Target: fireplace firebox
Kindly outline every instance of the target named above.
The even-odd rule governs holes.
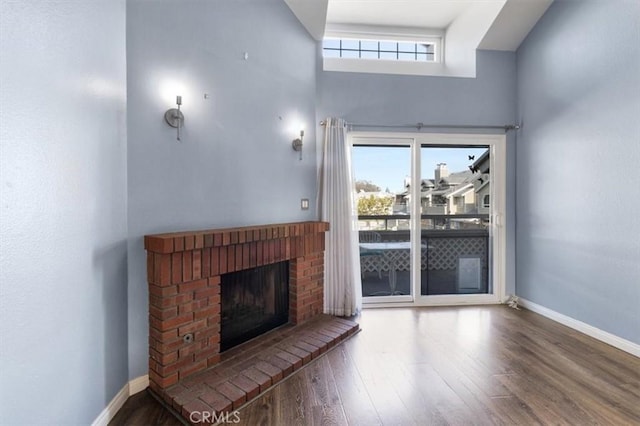
[[[220,350],[224,351],[288,322],[289,308],[289,295],[288,282],[289,262],[286,261],[221,275],[221,333]]]

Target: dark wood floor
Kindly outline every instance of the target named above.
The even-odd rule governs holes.
[[[530,424],[615,425],[640,424],[640,359],[625,353],[529,311],[518,311],[502,306],[365,310],[359,319],[362,331],[335,349],[311,363],[241,409],[239,415],[241,425],[331,425],[391,425]],[[181,424],[144,391],[130,398],[111,423],[115,425],[177,425]]]

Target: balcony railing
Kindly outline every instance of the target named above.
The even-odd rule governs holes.
[[[462,214],[452,215],[430,214],[423,214],[421,217],[421,228],[423,231],[428,230],[452,230],[487,229],[489,224],[490,218],[489,214]],[[384,231],[408,231],[410,228],[410,216],[402,214],[395,214],[393,215],[362,215],[358,216],[359,230]]]
[[[450,294],[476,292],[485,293],[489,290],[488,281],[489,233],[490,215],[484,214],[434,215],[421,215],[421,229],[420,236],[423,248],[420,255],[421,294]],[[409,288],[410,252],[407,250],[393,254],[390,262],[389,254],[382,260],[366,257],[361,257],[361,269],[363,273],[363,295],[368,296],[384,295],[390,293],[385,286],[385,275],[391,270],[396,271],[398,289],[396,294],[408,294]],[[410,216],[401,214],[397,215],[363,215],[358,217],[360,231],[373,231],[380,236],[380,242],[410,241]],[[477,290],[460,289],[460,261],[476,258],[478,265]],[[378,271],[382,271],[382,279],[377,275]]]

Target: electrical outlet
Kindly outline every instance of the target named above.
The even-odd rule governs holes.
[[[302,199],[301,200],[301,210],[308,210],[309,208],[309,199],[304,198]]]

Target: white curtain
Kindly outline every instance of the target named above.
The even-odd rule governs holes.
[[[325,269],[324,313],[340,316],[351,316],[360,312],[362,299],[357,224],[357,211],[354,203],[351,153],[346,140],[346,128],[344,119],[327,118],[325,124],[322,157],[319,171],[320,175],[319,202],[321,220],[329,222],[330,228],[326,234]]]

